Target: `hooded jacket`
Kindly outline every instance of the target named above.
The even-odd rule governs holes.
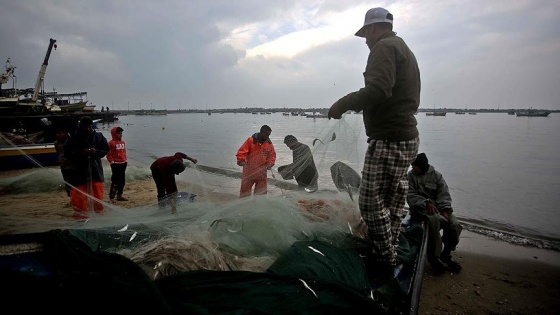
[[[112,139],[108,142],[109,146],[109,151],[107,155],[107,159],[110,164],[122,164],[127,163],[127,158],[126,147],[125,143],[122,139],[120,140],[117,139],[117,129],[120,127],[113,127],[111,130]]]
[[[425,207],[428,199],[431,199],[438,210],[446,210],[450,213],[452,213],[452,200],[449,191],[449,189],[441,173],[435,170],[433,166],[430,165],[427,171],[422,174],[416,174],[412,171],[408,171],[408,181],[409,185],[407,197],[407,202],[411,209],[422,211]]]
[[[237,161],[244,161],[245,165],[243,168],[243,174],[251,174],[264,173],[266,177],[266,165],[274,165],[276,160],[276,153],[270,138],[263,142],[259,141],[259,133],[255,133],[244,142],[238,150],[236,155]]]

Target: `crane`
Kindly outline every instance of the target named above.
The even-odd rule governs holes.
[[[48,61],[53,48],[54,46],[55,51],[57,47],[55,39],[50,38],[50,43],[43,63],[39,72],[32,99],[33,102],[36,102],[38,98],[38,94],[42,84],[44,80],[44,78],[48,64]]]

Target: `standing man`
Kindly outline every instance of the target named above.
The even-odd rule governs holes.
[[[462,227],[453,213],[452,202],[448,187],[441,173],[428,163],[428,159],[424,153],[420,153],[412,164],[412,169],[408,174],[409,189],[407,199],[412,214],[421,215],[425,216],[429,221],[427,258],[435,274],[441,274],[445,273],[445,268],[442,262],[446,264],[452,272],[459,273],[463,267],[451,258],[451,252],[455,251],[456,247],[459,242],[459,238],[462,231]],[[443,239],[440,234],[440,230],[443,230]]]
[[[384,8],[372,8],[366,13],[364,25],[355,35],[366,39],[366,43],[370,51],[364,75],[365,86],[359,90],[343,97],[332,105],[328,114],[329,118],[340,119],[343,113],[349,110],[363,111],[363,119],[369,143],[365,158],[360,187],[359,205],[361,214],[368,227],[368,236],[373,242],[375,269],[380,279],[387,280],[392,278],[397,258],[396,251],[408,186],[406,175],[409,166],[416,156],[419,145],[419,136],[414,115],[419,106],[420,96],[420,74],[416,58],[404,41],[393,32],[393,15]]]
[[[293,163],[279,167],[278,169],[284,179],[291,179],[295,177],[296,181],[301,189],[305,189],[309,192],[315,192],[318,188],[317,182],[318,180],[318,174],[311,150],[308,145],[299,142],[295,136],[291,135],[287,135],[284,140],[284,143],[292,150],[293,158]]]
[[[102,202],[103,197],[103,190],[104,176],[101,158],[105,157],[109,149],[108,142],[102,133],[98,132],[93,129],[93,121],[89,116],[85,116],[80,119],[78,129],[75,135],[69,138],[64,148],[65,152],[72,163],[72,178],[71,183],[74,187],[71,190],[70,197],[72,206],[74,210],[74,219],[87,219],[89,210],[100,214],[104,209]]]
[[[276,158],[276,153],[273,145],[269,137],[272,130],[268,125],[264,125],[260,128],[260,132],[254,134],[245,141],[238,150],[236,156],[237,164],[243,167],[240,191],[240,198],[251,196],[254,185],[254,194],[261,195],[267,194],[267,171],[274,166]]]
[[[117,201],[128,201],[128,199],[123,196],[123,192],[125,184],[125,174],[127,166],[127,154],[125,141],[122,139],[123,131],[122,127],[113,127],[111,130],[111,136],[112,138],[109,142],[109,151],[107,155],[107,160],[109,161],[112,173],[109,197],[111,202],[115,203],[115,196]]]
[[[183,159],[187,159],[196,165],[197,159],[192,158],[181,152],[177,152],[172,156],[160,157],[153,162],[150,167],[153,179],[156,185],[158,202],[161,208],[168,200],[171,206],[171,212],[176,214],[176,199],[178,190],[175,179],[175,175],[178,175],[184,171],[186,167],[183,162]]]

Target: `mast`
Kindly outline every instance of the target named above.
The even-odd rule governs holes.
[[[55,51],[57,47],[56,42],[56,40],[51,38],[49,46],[43,63],[39,72],[32,99],[32,101],[37,101],[38,97],[39,90],[43,82],[51,52],[54,45]]]

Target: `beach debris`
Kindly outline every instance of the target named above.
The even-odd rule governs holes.
[[[122,228],[117,231],[119,232],[123,232],[127,230],[129,225],[127,224]]]
[[[311,289],[304,280],[300,279],[298,279],[302,282],[306,289],[307,289],[312,292],[315,296],[317,298],[318,298],[317,294],[314,292],[315,291]]]

